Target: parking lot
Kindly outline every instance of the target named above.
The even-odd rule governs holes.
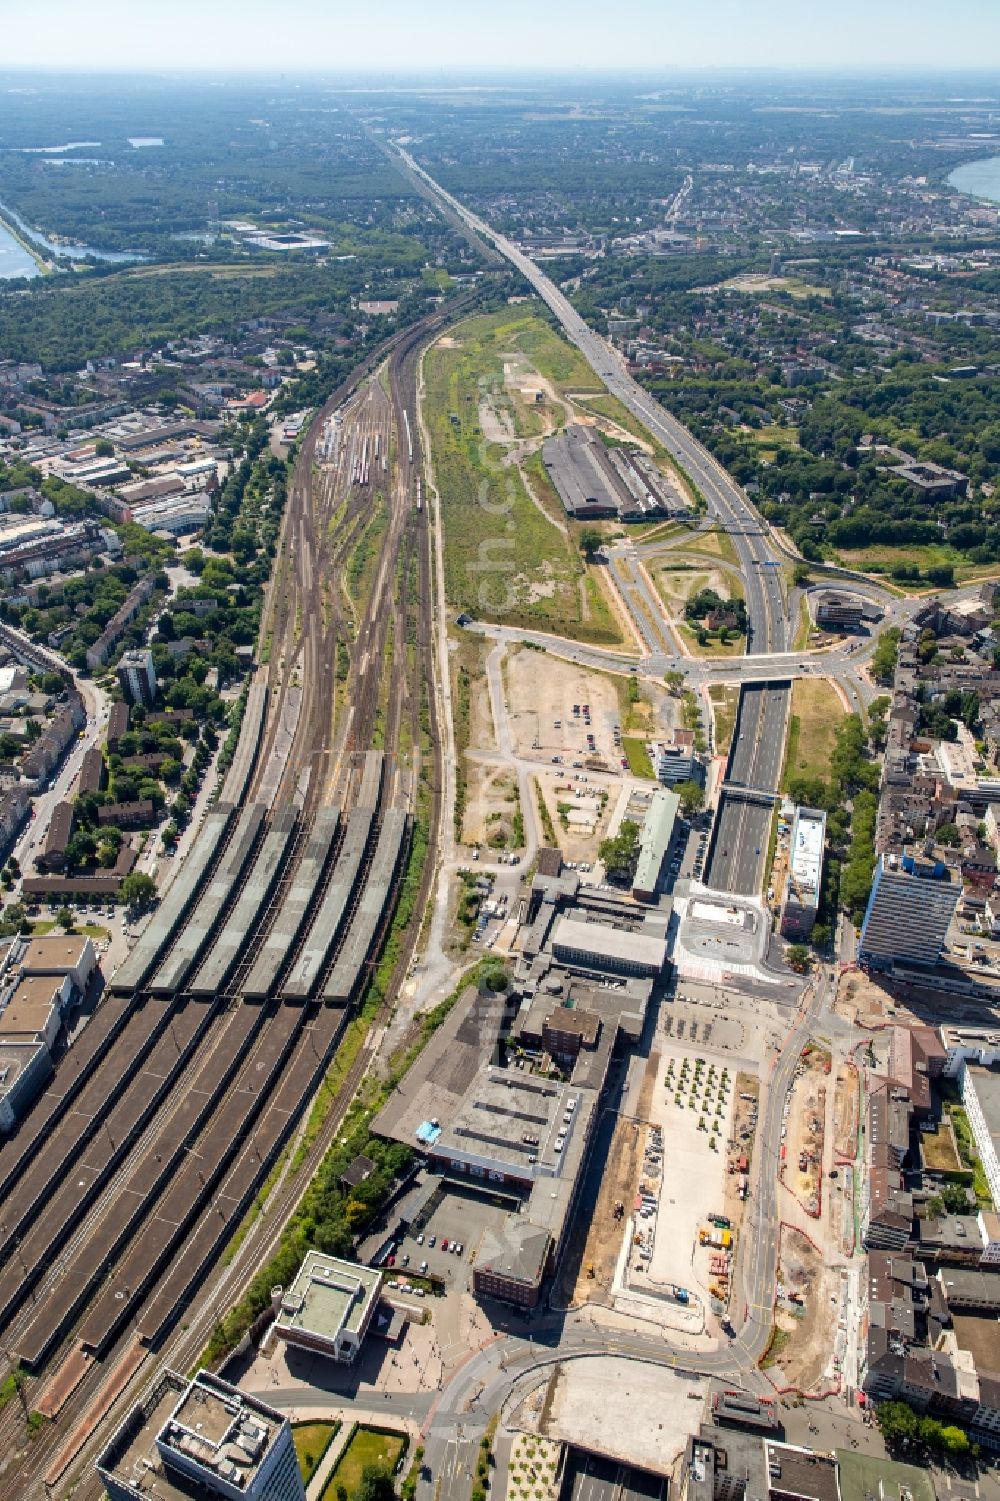
[[[660,1129],[665,1145],[663,1170],[649,1251],[645,1275],[634,1278],[634,1286],[641,1287],[647,1278],[650,1287],[664,1290],[674,1285],[685,1287],[709,1309],[711,1305],[710,1289],[721,1285],[712,1270],[714,1254],[698,1245],[699,1230],[708,1226],[709,1215],[722,1212],[725,1194],[726,1146],[731,1130],[736,1079],[732,1069],[723,1082],[724,1062],[705,1057],[699,1074],[697,1050],[674,1045],[664,1051],[650,1106],[650,1126]]]
[[[396,1270],[414,1276],[426,1275],[440,1280],[448,1291],[464,1291],[471,1283],[472,1269],[485,1229],[501,1225],[509,1211],[510,1203],[497,1197],[479,1196],[459,1185],[447,1183],[442,1185],[398,1242],[395,1257]]]

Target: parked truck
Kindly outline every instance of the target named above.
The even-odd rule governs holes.
[[[699,1232],[699,1243],[703,1246],[707,1246],[717,1249],[730,1249],[732,1245],[732,1232],[728,1229],[714,1229],[702,1228]]]

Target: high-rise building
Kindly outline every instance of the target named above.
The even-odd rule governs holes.
[[[780,931],[783,937],[794,940],[803,940],[809,937],[815,924],[820,892],[825,838],[826,814],[821,810],[798,806],[795,813],[791,833],[788,874],[780,921]]]
[[[932,967],[939,961],[960,894],[960,885],[950,880],[946,868],[941,875],[920,873],[925,867],[915,862],[913,872],[891,867],[883,855],[877,865],[859,941],[858,960],[861,965],[876,970],[890,969],[894,963]],[[936,873],[938,866],[927,867]]]
[[[305,1501],[305,1492],[287,1416],[203,1369],[190,1381],[166,1369],[145,1399],[134,1408],[98,1459],[97,1470],[112,1501],[183,1501],[188,1498],[258,1501]]]
[[[120,659],[117,668],[118,680],[127,703],[152,706],[156,699],[157,683],[152,654],[149,649],[138,649],[125,652]]]

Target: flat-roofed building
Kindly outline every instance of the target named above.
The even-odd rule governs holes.
[[[834,592],[826,592],[817,597],[815,611],[816,624],[821,629],[839,631],[858,631],[864,621],[864,605],[859,599]]]
[[[620,976],[643,976],[654,978],[661,974],[666,963],[667,943],[664,937],[645,932],[641,929],[615,928],[599,923],[560,915],[553,930],[552,949],[554,957],[563,964]]]
[[[764,1439],[769,1501],[841,1501],[837,1460],[832,1456],[801,1447]]]
[[[63,1008],[72,993],[72,984],[68,977],[29,976],[20,980],[0,1014],[0,1040],[22,1040],[41,1039],[51,1051],[60,1028]]]
[[[960,1076],[965,1063],[975,1063],[988,1067],[1000,1063],[1000,1026],[987,1027],[945,1026],[940,1029],[940,1036],[946,1055],[943,1072],[946,1077],[956,1078]]]
[[[677,833],[680,802],[678,795],[671,791],[660,790],[653,794],[644,819],[640,836],[639,853],[632,888],[632,895],[642,901],[655,901],[664,861]]]
[[[123,652],[117,667],[117,677],[126,701],[130,704],[141,704],[151,707],[156,698],[157,682],[152,653],[147,647]]]
[[[544,1049],[561,1064],[571,1065],[583,1049],[592,1049],[596,1046],[601,1027],[601,1018],[594,1013],[566,1005],[555,1006],[542,1023],[542,1044]]]
[[[894,869],[883,855],[878,862],[859,941],[858,960],[863,967],[879,971],[891,969],[895,963],[933,968],[940,959],[960,895],[960,883],[949,880],[947,870],[941,878]]]
[[[674,728],[669,739],[650,745],[650,752],[657,779],[668,787],[687,780],[701,781],[704,769],[696,749],[694,731],[686,728]]]
[[[980,1161],[994,1205],[1000,1204],[1000,1068],[986,1068],[977,1064],[965,1064],[960,1079],[962,1099],[973,1135]]]
[[[775,1400],[764,1397],[759,1397],[740,1389],[725,1389],[714,1394],[712,1400],[712,1410],[714,1421],[718,1424],[746,1428],[760,1432],[776,1432],[780,1427],[780,1420]]]
[[[289,1344],[317,1352],[343,1363],[351,1363],[358,1354],[379,1300],[381,1277],[376,1270],[310,1250],[306,1255],[293,1282],[283,1294],[275,1322],[275,1332]]]
[[[287,1416],[204,1369],[190,1381],[169,1370],[163,1372],[150,1393],[131,1412],[97,1459],[97,1471],[112,1501],[210,1501],[218,1496],[233,1501],[305,1501],[305,1491]]]
[[[79,992],[84,992],[97,965],[96,951],[92,940],[85,936],[52,934],[29,940],[18,963],[23,976],[58,977],[67,976]]]
[[[790,838],[788,873],[780,920],[780,930],[783,937],[795,940],[808,939],[812,932],[817,914],[821,884],[825,841],[826,815],[824,811],[805,807],[796,807]]]
[[[27,1109],[51,1077],[53,1071],[48,1046],[41,1040],[0,1037],[0,1132],[11,1132]]]

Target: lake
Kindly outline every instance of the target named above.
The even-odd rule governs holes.
[[[1000,155],[964,164],[951,173],[948,179],[949,184],[964,193],[1000,203]]]

